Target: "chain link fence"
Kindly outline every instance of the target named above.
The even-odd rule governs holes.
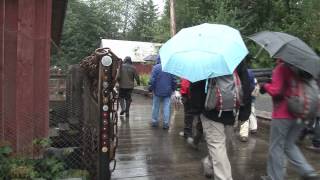
[[[0,180],[36,179],[41,180],[49,180],[77,178],[82,180],[109,179],[111,172],[115,165],[115,150],[117,146],[117,113],[118,103],[116,90],[101,96],[110,99],[106,102],[109,107],[109,111],[101,111],[103,103],[99,101],[99,92],[107,87],[98,86],[97,82],[105,82],[98,79],[102,77],[96,76],[92,79],[79,65],[72,65],[69,69],[66,75],[59,73],[55,73],[51,75],[49,82],[49,129],[43,131],[47,131],[48,137],[42,138],[34,138],[35,131],[41,131],[36,124],[48,116],[39,114],[25,114],[19,118],[24,120],[18,125],[23,127],[23,131],[18,132],[17,125],[10,122],[10,117],[6,117],[6,112],[0,112],[0,118],[1,137],[6,137],[9,141],[0,140]],[[109,69],[105,67],[104,72],[109,75],[108,79],[112,82],[115,74],[112,72],[119,66],[111,66]],[[19,147],[13,147],[9,142],[14,141]],[[108,117],[103,115],[108,112]],[[107,54],[113,58],[113,54]],[[113,86],[106,89],[113,89]],[[96,68],[99,69],[99,63]],[[108,122],[104,125],[102,122]]]

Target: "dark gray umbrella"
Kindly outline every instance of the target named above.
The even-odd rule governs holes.
[[[317,78],[320,73],[320,58],[308,45],[298,38],[294,36],[285,33],[279,32],[264,31],[257,33],[248,37],[257,43],[263,48],[268,51],[268,52],[272,58],[280,58],[286,62],[309,73]]]
[[[147,56],[142,60],[147,61],[156,61],[157,57],[157,55],[149,55]]]

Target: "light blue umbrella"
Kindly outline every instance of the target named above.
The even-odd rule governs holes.
[[[238,30],[237,30],[226,25],[205,23],[203,24],[180,30],[177,34],[170,39],[161,47],[160,52],[161,62],[163,71],[185,78],[192,82],[214,77],[232,74],[235,69],[248,53],[247,49]]]

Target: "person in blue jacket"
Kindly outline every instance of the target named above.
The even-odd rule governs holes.
[[[169,127],[170,122],[171,106],[171,94],[175,91],[176,87],[176,83],[175,76],[166,72],[163,72],[162,70],[160,56],[158,56],[157,59],[157,64],[153,67],[149,83],[149,89],[153,94],[152,116],[152,127],[157,127],[159,124],[159,114],[160,104],[162,101],[163,105],[163,129],[168,129]]]

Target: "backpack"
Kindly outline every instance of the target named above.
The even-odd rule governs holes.
[[[289,68],[293,71],[294,75],[294,78],[292,78],[289,86],[290,88],[290,92],[291,92],[289,97],[287,97],[288,107],[289,112],[297,118],[303,120],[310,120],[314,119],[318,115],[320,108],[320,92],[319,87],[316,81],[310,74],[291,65],[289,65]]]
[[[242,103],[243,92],[242,91],[241,82],[238,74],[235,70],[232,75],[227,75],[208,79],[207,83],[207,87],[206,89],[207,93],[205,103],[205,109],[208,110],[215,110],[219,111],[219,117],[221,117],[222,112],[225,111],[233,111],[235,116],[237,115],[238,111],[239,110]]]

